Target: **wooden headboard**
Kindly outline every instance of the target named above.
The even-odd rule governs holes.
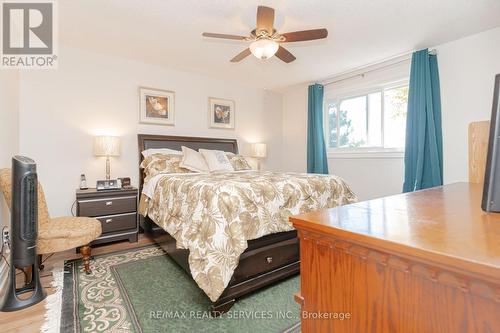
[[[488,146],[490,126],[490,121],[480,121],[476,122],[469,123],[468,134],[468,146],[469,182],[476,183],[484,183],[484,179]]]
[[[166,148],[176,150],[181,150],[181,146],[185,146],[194,150],[203,149],[221,150],[238,154],[238,147],[237,140],[235,139],[208,138],[202,137],[172,136],[138,134],[138,142],[139,166],[143,159],[141,152],[147,149],[158,148]],[[144,174],[143,176],[143,170],[139,168],[139,190],[142,191]]]

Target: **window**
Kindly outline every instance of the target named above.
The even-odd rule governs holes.
[[[406,119],[408,96],[408,85],[400,83],[399,85],[391,85],[369,90],[361,94],[352,94],[336,98],[325,98],[325,115],[327,119],[325,123],[326,140],[331,151],[350,150],[348,151],[363,150],[403,150],[405,142]]]

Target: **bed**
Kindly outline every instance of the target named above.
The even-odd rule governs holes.
[[[288,221],[288,215],[308,211],[315,207],[320,208],[353,202],[357,199],[350,189],[340,178],[333,176],[279,173],[250,171],[237,171],[224,174],[181,174],[159,176],[154,186],[155,195],[141,196],[141,228],[151,237],[191,276],[212,301],[210,312],[216,316],[229,310],[238,298],[263,287],[299,273],[299,244],[296,232]],[[179,150],[184,146],[197,150],[204,149],[220,150],[238,155],[238,146],[236,139],[223,139],[171,136],[147,135],[139,134],[139,161],[143,161],[142,150],[164,148]],[[145,186],[145,171],[140,168],[140,192]],[[310,188],[318,189],[322,194],[302,194]],[[297,188],[300,195],[293,195],[293,185]],[[151,179],[147,180],[146,187],[151,187]],[[211,223],[217,227],[210,228]]]

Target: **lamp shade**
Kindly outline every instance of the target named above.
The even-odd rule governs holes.
[[[267,155],[267,145],[264,143],[253,143],[251,147],[251,157],[260,158],[265,158]]]
[[[93,151],[95,156],[120,156],[120,138],[115,136],[95,136],[94,139],[94,147]]]

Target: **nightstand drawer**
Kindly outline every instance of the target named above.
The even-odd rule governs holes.
[[[102,234],[113,232],[130,229],[136,228],[136,222],[137,216],[135,212],[131,213],[106,216],[96,218],[101,222],[102,228]]]
[[[79,216],[85,216],[94,217],[98,216],[109,215],[132,212],[136,212],[136,204],[137,196],[128,196],[126,197],[114,197],[98,199],[84,199],[78,200]]]

